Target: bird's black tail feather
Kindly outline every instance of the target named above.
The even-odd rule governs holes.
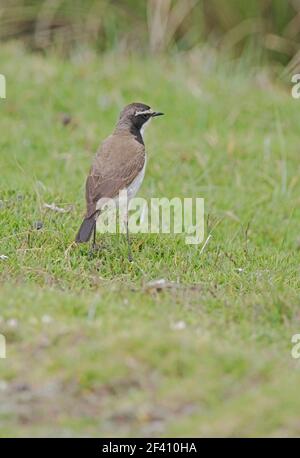
[[[90,240],[91,236],[96,224],[96,215],[93,215],[89,217],[84,219],[77,234],[75,239],[76,243],[82,243],[87,242]]]

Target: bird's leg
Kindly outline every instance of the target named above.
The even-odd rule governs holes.
[[[94,251],[96,247],[96,224],[94,225],[93,234],[92,249]]]
[[[130,240],[129,233],[128,225],[128,221],[127,220],[126,227],[127,240],[128,248],[128,258],[129,262],[132,262],[133,260],[132,256]]]
[[[128,261],[130,262],[134,261],[133,260],[131,249],[131,246],[129,232],[128,212],[128,207],[127,209],[125,225],[126,223],[126,233],[128,248]]]

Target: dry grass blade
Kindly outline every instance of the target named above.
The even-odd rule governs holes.
[[[177,1],[173,7],[170,0],[148,0],[148,14],[147,14],[149,34],[149,43],[150,51],[154,53],[157,52],[162,52],[166,50],[175,38],[175,35],[179,27],[199,1],[200,0],[195,0]]]
[[[249,35],[255,34],[263,32],[263,24],[262,20],[256,18],[254,19],[248,19],[243,21],[233,28],[227,32],[222,41],[222,49],[227,50],[232,48],[242,40]]]
[[[34,37],[35,45],[39,48],[44,48],[49,46],[51,42],[51,27],[54,21],[55,16],[58,9],[61,4],[61,0],[46,0],[43,4],[37,16],[35,26]]]
[[[148,11],[147,15],[149,35],[149,45],[151,52],[156,52],[162,50],[162,43],[164,42],[171,6],[171,0],[148,0]]]
[[[61,207],[56,206],[55,203],[51,203],[51,204],[44,203],[43,206],[45,208],[51,210],[55,212],[62,213],[67,213],[71,211],[71,207],[70,207],[67,209],[65,209]]]

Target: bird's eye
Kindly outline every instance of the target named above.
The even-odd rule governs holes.
[[[145,113],[144,115],[143,113],[142,118],[146,120],[147,119],[147,115]]]

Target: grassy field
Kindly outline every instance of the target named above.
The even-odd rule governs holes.
[[[76,53],[68,62],[52,56],[30,55],[17,45],[1,45],[0,70],[7,79],[7,100],[0,100],[1,131],[0,140],[0,254],[9,258],[0,260],[0,331],[7,339],[7,359],[0,359],[0,436],[300,436],[299,361],[291,359],[291,335],[300,332],[299,266],[300,222],[299,101],[293,100],[288,87],[276,80],[269,69],[243,61],[236,63],[218,63],[206,56],[179,56],[160,61],[140,58],[123,58],[117,55],[96,56],[91,52]],[[134,263],[128,263],[125,237],[102,236],[103,249],[91,260],[86,246],[70,247],[84,211],[84,180],[94,153],[101,140],[110,133],[121,108],[131,101],[142,101],[167,114],[154,122],[147,132],[146,143],[149,156],[147,174],[139,195],[145,197],[201,197],[205,199],[206,237],[211,233],[211,239],[201,254],[201,246],[186,246],[183,236],[133,235]],[[177,283],[161,291],[148,283],[161,278]],[[53,203],[69,211],[57,214],[43,206]],[[66,113],[72,118],[68,126],[61,122]],[[42,229],[36,230],[37,222],[43,222]]]

